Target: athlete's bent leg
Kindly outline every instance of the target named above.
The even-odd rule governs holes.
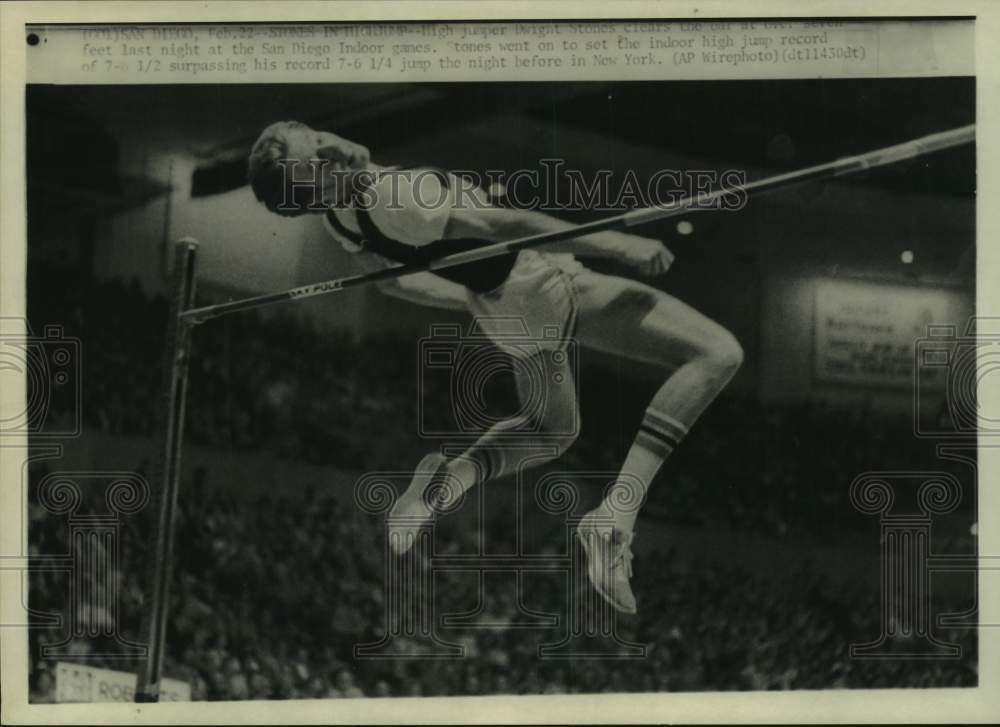
[[[518,415],[495,423],[466,451],[450,460],[438,452],[427,455],[418,465],[411,485],[397,502],[390,514],[402,535],[392,543],[397,552],[405,552],[410,546],[416,531],[427,524],[437,512],[447,510],[467,491],[478,484],[513,473],[520,467],[534,467],[561,456],[577,438],[579,414],[573,375],[568,356],[554,356],[549,352],[542,352],[514,364],[514,376],[522,409]],[[528,410],[537,404],[537,411]],[[538,448],[539,443],[550,446]]]
[[[638,433],[622,467],[622,474],[592,516],[614,523],[612,532],[601,533],[601,548],[588,548],[593,562],[595,555],[610,562],[596,564],[597,587],[607,598],[613,584],[618,592],[610,600],[623,611],[634,612],[634,600],[627,585],[629,548],[638,512],[649,486],[660,467],[711,401],[721,392],[742,363],[743,353],[739,343],[726,329],[672,296],[640,282],[588,272],[577,277],[580,306],[578,340],[585,346],[637,360],[672,372],[650,401]],[[612,574],[617,584],[601,582],[600,571]],[[593,528],[584,528],[585,534],[595,535]]]
[[[572,445],[578,434],[579,410],[569,357],[548,352],[541,352],[514,364],[514,374],[521,410],[519,415],[496,424],[465,452],[449,462],[449,472],[463,483],[463,491],[483,482],[514,473],[524,461],[528,466],[537,466],[560,456]]]

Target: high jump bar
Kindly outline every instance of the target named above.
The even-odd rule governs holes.
[[[187,310],[180,315],[183,320],[194,324],[225,315],[285,301],[324,295],[421,272],[431,272],[500,255],[605,231],[636,226],[682,214],[691,210],[709,209],[711,204],[728,195],[758,193],[804,182],[851,174],[973,142],[975,138],[975,124],[929,135],[895,145],[743,184],[725,187],[715,191],[686,197],[671,204],[638,209],[560,230],[542,233],[490,244],[442,257],[432,261],[397,265],[369,273],[309,284],[278,292]]]

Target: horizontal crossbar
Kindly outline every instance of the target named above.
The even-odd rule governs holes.
[[[431,261],[391,266],[374,272],[305,285],[279,292],[187,310],[180,316],[191,323],[198,323],[221,316],[286,301],[323,295],[422,272],[433,272],[493,257],[605,231],[640,225],[693,211],[711,208],[716,200],[735,194],[748,195],[804,182],[851,174],[972,142],[975,138],[975,125],[968,125],[857,155],[739,185],[724,187],[716,191],[687,197],[669,204],[639,209],[567,228],[495,243],[450,255]]]

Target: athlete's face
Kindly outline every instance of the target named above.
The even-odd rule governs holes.
[[[329,132],[318,131],[303,126],[290,130],[286,135],[286,142],[288,146],[288,157],[309,165],[320,165],[323,171],[321,193],[324,201],[330,204],[342,204],[347,201],[352,185],[351,173],[369,168],[370,152],[366,147]],[[299,179],[312,177],[311,173],[302,172],[295,175]]]

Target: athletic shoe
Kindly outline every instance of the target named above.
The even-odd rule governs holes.
[[[407,490],[396,502],[388,515],[390,546],[396,554],[402,555],[411,548],[421,530],[429,524],[436,513],[440,511],[448,498],[449,490],[443,485],[441,476],[444,472],[447,460],[442,454],[434,452],[425,456],[417,466],[415,473]]]
[[[635,614],[637,610],[636,601],[629,583],[632,573],[632,563],[633,555],[630,546],[634,536],[614,527],[610,523],[603,525],[597,522],[597,516],[594,511],[583,517],[577,531],[577,536],[588,558],[588,576],[596,591],[618,611],[629,614]]]

